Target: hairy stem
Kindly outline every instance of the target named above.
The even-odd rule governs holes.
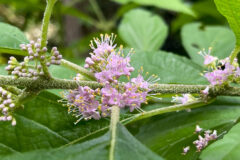
[[[230,63],[232,64],[234,60],[237,56],[240,51],[240,46],[236,46],[232,53],[231,52],[230,59]]]
[[[11,85],[28,88],[33,90],[54,89],[74,89],[78,87],[79,86],[89,86],[89,87],[94,89],[103,87],[104,86],[99,83],[94,81],[79,81],[62,79],[54,78],[49,79],[41,78],[34,80],[30,78],[23,78],[13,79],[12,76],[1,76],[0,74],[0,85]],[[176,94],[190,93],[192,94],[196,93],[198,94],[199,93],[207,87],[207,85],[191,85],[169,84],[153,84],[155,85],[150,85],[151,91],[148,93],[158,93],[165,94],[169,93]],[[226,96],[240,96],[240,88],[238,87],[234,87],[220,88],[210,87],[209,91],[211,95],[215,96],[219,95]]]
[[[27,89],[25,89],[19,96],[17,102],[16,101],[16,106],[20,106],[26,102],[26,101],[30,100],[36,96],[39,92],[40,91],[34,91]]]
[[[119,121],[120,112],[120,108],[117,106],[113,106],[111,112],[111,119],[110,126],[111,138],[110,147],[109,156],[109,160],[114,160],[114,153],[116,141],[117,125],[117,124]]]
[[[61,60],[61,65],[62,65],[77,72],[78,73],[79,73],[90,80],[96,80],[93,73],[78,65],[64,59]]]

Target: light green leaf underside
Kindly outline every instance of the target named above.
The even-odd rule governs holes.
[[[134,2],[141,5],[152,6],[158,7],[160,8],[169,10],[179,12],[185,13],[193,16],[194,14],[192,10],[186,5],[184,3],[182,0],[171,0],[171,3],[168,2],[170,1],[164,0],[114,0],[114,1],[124,4],[131,2]]]
[[[7,52],[8,53],[20,55],[25,55],[26,53],[20,50],[18,49],[20,49],[19,45],[23,43],[27,43],[28,41],[24,34],[17,28],[8,24],[0,22],[0,52],[3,53]]]
[[[166,25],[162,19],[159,16],[145,10],[139,9],[135,9],[126,13],[123,18],[118,30],[120,37],[131,47],[135,49],[148,50],[158,50],[163,44],[166,38],[168,29]]]
[[[201,156],[199,157],[203,160],[238,160],[240,157],[240,151],[239,153],[240,147],[240,123],[239,123],[233,127],[224,137],[224,138],[212,144],[206,149],[203,151]]]
[[[142,66],[144,70],[144,75],[148,72],[150,73],[146,76],[146,80],[150,75],[154,74],[157,75],[160,79],[161,80],[157,83],[173,83],[194,84],[202,84],[206,83],[206,80],[199,74],[202,72],[202,68],[188,59],[184,57],[171,53],[163,51],[148,52],[140,51],[135,51],[137,52],[133,54],[131,58],[131,63],[135,70],[133,74],[133,77],[138,75],[140,67]]]
[[[236,38],[236,42],[237,46],[240,46],[240,11],[240,0],[214,0],[215,4],[216,4],[217,8],[222,15],[227,19],[229,24],[231,28],[235,34]]]
[[[229,56],[232,51],[234,48],[235,44],[235,40],[233,32],[229,29],[225,27],[217,26],[203,26],[199,23],[193,23],[185,25],[182,29],[181,34],[181,36],[183,45],[186,50],[193,61],[202,66],[203,64],[203,60],[204,60],[203,56],[199,55],[198,52],[205,48],[207,52],[209,47],[212,47],[212,50],[211,55],[213,55],[221,59]]]
[[[223,132],[227,131],[234,125],[236,121],[240,116],[240,98],[233,98],[219,97],[217,101],[213,104],[192,110],[191,112],[183,111],[175,113],[171,113],[157,116],[150,118],[146,120],[139,121],[136,123],[128,125],[128,129],[132,132],[135,137],[149,148],[163,157],[170,160],[184,160],[189,159],[194,160],[198,159],[199,155],[196,151],[193,141],[197,139],[197,135],[193,133],[197,124],[206,129],[216,129],[219,135]],[[190,146],[190,151],[186,156],[181,155],[183,147],[187,147],[185,146]],[[232,103],[228,103],[229,100]]]
[[[1,160],[16,160],[14,159],[23,160],[33,160],[31,159],[40,160],[64,160],[68,159],[75,160],[83,159],[90,160],[95,160],[96,158],[99,160],[104,160],[108,159],[109,146],[110,140],[110,135],[108,131],[106,134],[100,137],[83,143],[74,145],[59,149],[47,150],[41,150],[27,153],[19,154],[14,154],[10,156],[4,158]],[[115,147],[114,158],[116,160],[125,160],[127,159],[131,160],[135,159],[148,160],[162,160],[162,158],[157,155],[143,145],[132,136],[124,126],[118,124],[117,126],[116,149]]]

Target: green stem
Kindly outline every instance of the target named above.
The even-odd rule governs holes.
[[[19,107],[20,106],[26,102],[34,98],[39,92],[40,91],[33,91],[26,88],[19,96],[17,100],[16,105],[17,106]]]
[[[22,90],[17,88],[18,87],[4,85],[1,87],[4,88],[6,90],[7,90],[16,95],[20,95],[22,92]]]
[[[81,81],[69,80],[53,78],[50,79],[40,78],[36,80],[34,80],[30,78],[22,78],[14,79],[10,76],[0,76],[0,85],[12,85],[26,88],[30,88],[33,90],[55,89],[74,89],[78,87],[79,86],[88,86],[92,88],[101,88],[102,86],[102,85],[96,82],[92,81]]]
[[[45,62],[46,61],[40,61],[40,63],[42,67],[44,73],[44,77],[47,79],[50,79],[51,77],[51,75]]]
[[[232,53],[231,52],[230,59],[230,63],[232,64],[234,60],[237,56],[240,51],[240,46],[236,46]]]
[[[114,153],[116,141],[117,125],[117,124],[119,121],[120,112],[120,108],[117,106],[113,106],[111,110],[111,119],[110,126],[111,138],[110,147],[109,156],[109,160],[114,160]]]
[[[48,27],[50,20],[50,19],[54,5],[56,1],[57,0],[47,0],[47,5],[45,10],[43,19],[42,24],[41,42],[41,48],[45,47],[47,43],[47,39]]]
[[[46,47],[47,41],[48,28],[50,20],[50,19],[54,5],[56,1],[57,0],[47,0],[47,5],[45,10],[42,24],[41,41],[41,48]],[[43,69],[44,75],[46,79],[50,79],[51,77],[50,73],[47,66],[46,65],[45,61],[43,60],[40,61],[40,62]]]
[[[79,86],[88,86],[93,89],[100,88],[104,87],[103,86],[103,85],[97,82],[93,81],[79,81],[62,79],[54,78],[49,79],[41,78],[34,80],[30,78],[23,78],[13,79],[12,76],[4,76],[0,75],[0,86],[3,85],[12,85],[21,87],[30,88],[33,90],[54,89],[74,89],[78,87]],[[169,93],[176,94],[190,93],[192,94],[196,93],[197,94],[202,93],[200,92],[208,86],[206,85],[189,85],[169,84],[156,84],[152,85],[149,86],[152,90],[148,93],[152,93],[169,94]],[[209,91],[210,95],[215,96],[221,95],[224,96],[240,96],[240,88],[238,87],[234,87],[220,88],[210,87]]]
[[[165,113],[171,112],[184,110],[189,109],[191,109],[199,107],[204,106],[213,102],[214,100],[215,102],[215,98],[214,98],[212,99],[211,99],[206,102],[202,100],[198,100],[190,103],[184,104],[179,104],[167,107],[155,109],[150,111],[140,113],[133,116],[129,118],[122,120],[121,122],[124,124],[132,123],[132,122],[147,118],[157,115],[159,115]]]
[[[82,67],[71,62],[64,59],[61,60],[61,65],[62,65],[77,72],[78,73],[79,73],[90,80],[96,80],[94,74],[91,72]]]
[[[27,54],[27,52],[25,51],[23,51],[19,49],[12,49],[4,48],[0,48],[0,53],[2,53],[14,55],[19,55],[26,56]]]

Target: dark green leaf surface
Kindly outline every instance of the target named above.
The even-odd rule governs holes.
[[[0,53],[8,53],[20,55],[24,55],[27,54],[23,51],[21,51],[19,45],[23,43],[27,43],[28,41],[23,33],[17,28],[8,24],[0,22]]]
[[[216,4],[217,8],[222,15],[227,19],[229,24],[231,28],[234,32],[236,37],[236,43],[239,47],[240,45],[240,11],[240,0],[214,0],[215,4]]]
[[[212,144],[206,149],[203,151],[201,156],[199,157],[203,160],[239,160],[240,158],[240,151],[239,153],[240,147],[240,123],[239,123],[233,127],[224,137],[224,138]]]
[[[207,52],[209,47],[213,47],[212,48],[211,56],[212,55],[216,56],[221,59],[226,57],[230,55],[230,54],[234,48],[235,44],[235,40],[233,32],[229,29],[224,27],[218,26],[203,26],[202,27],[200,23],[192,23],[184,26],[181,33],[182,41],[184,47],[193,61],[200,65],[203,65],[203,60],[204,60],[203,56],[199,55],[198,52],[205,48]]]
[[[157,50],[161,47],[163,43],[166,38],[168,29],[166,25],[162,19],[159,16],[145,10],[139,9],[135,9],[130,11],[125,14],[121,23],[118,31],[121,38],[131,47],[135,49],[148,50]]]
[[[233,98],[219,97],[219,99],[213,104],[192,110],[191,112],[184,111],[156,116],[148,119],[140,121],[136,123],[128,125],[128,129],[134,134],[137,139],[164,158],[171,160],[192,159],[190,160],[198,159],[199,153],[197,153],[193,141],[197,139],[197,135],[193,133],[197,124],[206,129],[216,129],[219,134],[228,130],[233,126],[240,115],[240,102],[239,98]],[[182,155],[183,147],[187,147],[185,146],[190,146],[190,151],[186,156]],[[229,100],[232,103],[228,103]],[[212,160],[216,160],[213,157]]]
[[[194,84],[199,84],[206,83],[206,80],[199,74],[202,72],[202,68],[188,59],[184,57],[179,56],[175,54],[163,51],[147,52],[135,51],[137,52],[133,54],[131,59],[131,63],[135,69],[133,76],[136,76],[141,66],[143,66],[144,72],[149,72],[149,75],[147,77],[153,74],[158,75],[159,79],[161,80],[157,83],[173,83]]]
[[[67,160],[65,159],[73,160],[77,160],[81,159],[92,160],[98,159],[99,160],[106,160],[108,159],[110,140],[110,135],[108,131],[106,134],[98,138],[79,144],[74,145],[63,148],[51,150],[43,150],[32,152],[20,154],[14,154],[8,157],[3,158],[3,160],[33,160],[31,159],[40,160]],[[132,136],[125,127],[119,124],[117,127],[117,134],[115,150],[114,155],[114,160],[124,160],[128,159],[131,160],[135,159],[148,160],[162,160],[162,158],[157,155],[143,145]]]
[[[46,92],[44,92],[26,104],[25,105],[24,109],[20,108],[15,114],[17,122],[17,126],[13,127],[5,122],[0,122],[0,146],[6,150],[1,151],[5,153],[5,154],[15,152],[25,152],[37,149],[48,148],[52,148],[59,147],[68,143],[73,140],[86,136],[97,130],[108,126],[109,121],[105,120],[94,121],[82,121],[76,125],[74,125],[75,119],[71,116],[67,114],[67,108],[58,103],[59,98],[53,94]]]
[[[125,4],[125,3],[134,2],[141,5],[153,6],[173,11],[180,12],[191,15],[194,15],[193,11],[188,7],[184,4],[182,0],[171,0],[171,3],[168,2],[170,1],[162,0],[114,0],[114,1]]]

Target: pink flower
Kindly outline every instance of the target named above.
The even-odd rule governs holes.
[[[206,96],[209,94],[209,86],[208,86],[201,92]]]
[[[189,152],[190,148],[190,146],[185,147],[183,149],[183,153],[181,154],[185,155]]]
[[[113,34],[110,35],[110,36],[106,34],[104,35],[102,34],[100,35],[101,39],[96,38],[92,41],[91,42],[90,46],[93,50],[93,53],[97,56],[101,57],[107,52],[111,52],[116,47],[116,43],[115,45],[114,43],[116,36]]]
[[[198,53],[204,57],[204,65],[207,66],[214,63],[217,59],[218,58],[210,55],[211,53],[212,48],[210,47],[208,50],[208,52],[204,51],[206,50],[204,49]]]
[[[100,120],[100,115],[98,110],[99,102],[96,100],[95,95],[97,91],[96,89],[95,91],[90,88],[86,86],[84,87],[80,86],[78,89],[72,90],[69,93],[66,97],[68,101],[69,111],[69,112],[74,114],[78,117],[80,117],[79,121],[80,120],[83,118],[85,119],[89,119],[93,118],[98,120],[99,118]]]
[[[173,97],[172,103],[173,102],[184,104],[188,103],[192,101],[193,101],[194,97],[192,96],[190,95],[192,94],[182,94],[182,97],[177,96]]]

